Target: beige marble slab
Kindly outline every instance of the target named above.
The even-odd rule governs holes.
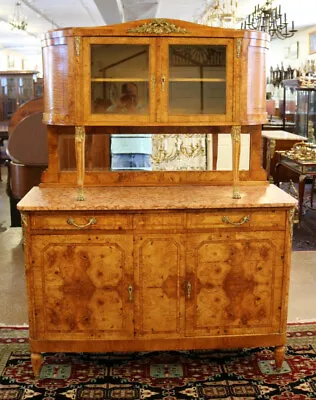
[[[274,185],[263,185],[259,186],[244,186],[240,187],[241,199],[232,199],[232,186],[192,186],[170,187],[118,187],[84,188],[85,201],[76,201],[77,188],[44,188],[34,187],[18,204],[18,209],[22,211],[71,210],[148,210],[171,209],[196,209],[272,207],[293,207],[298,203],[295,199]]]
[[[269,139],[282,140],[296,140],[305,141],[308,139],[307,138],[300,135],[297,135],[286,131],[280,130],[270,130],[268,131],[262,131],[262,136]]]

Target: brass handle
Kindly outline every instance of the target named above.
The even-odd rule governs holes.
[[[95,218],[91,218],[87,224],[80,225],[76,224],[73,218],[69,218],[67,221],[68,224],[74,226],[79,229],[82,229],[88,227],[88,226],[96,224],[96,220]]]
[[[187,298],[189,299],[191,298],[191,294],[192,286],[189,280],[187,283]]]
[[[156,87],[156,78],[154,75],[151,79],[152,83],[152,91],[154,94]]]
[[[161,78],[161,89],[163,93],[165,88],[165,83],[166,79],[164,75],[162,75]]]
[[[129,297],[129,301],[132,302],[133,300],[133,286],[131,285],[128,286]]]
[[[240,221],[236,222],[234,222],[230,221],[229,217],[225,216],[222,217],[222,222],[227,223],[228,223],[234,226],[238,226],[243,224],[249,221],[250,221],[250,216],[248,215],[249,216],[244,216]]]

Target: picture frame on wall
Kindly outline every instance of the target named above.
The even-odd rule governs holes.
[[[291,60],[295,60],[299,58],[299,42],[297,41],[289,46],[289,59]]]
[[[295,60],[299,58],[299,43],[298,41],[291,44],[291,45],[284,48],[284,58],[287,59],[291,60]]]
[[[313,54],[316,53],[316,31],[309,33],[309,54]]]

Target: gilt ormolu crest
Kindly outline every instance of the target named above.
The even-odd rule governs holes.
[[[165,19],[153,19],[151,22],[140,25],[135,28],[128,29],[128,33],[143,33],[156,34],[177,33],[190,33],[184,28],[182,28],[177,26],[173,23],[171,23]]]

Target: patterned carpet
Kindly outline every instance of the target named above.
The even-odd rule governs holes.
[[[288,325],[288,342],[286,358],[281,371],[275,373],[272,349],[266,348],[214,351],[191,351],[169,352],[134,353],[74,354],[46,354],[39,381],[33,379],[27,338],[29,332],[25,329],[0,328],[0,400],[42,399],[46,400],[135,399],[162,400],[187,399],[196,400],[213,399],[271,399],[275,400],[292,399],[316,399],[316,323]]]
[[[311,204],[311,185],[307,183],[305,190],[304,200],[303,207],[303,215],[300,224],[295,223],[294,225],[293,234],[292,251],[316,251],[316,191],[314,194],[312,207]],[[291,195],[297,199],[298,197],[298,188],[297,184],[285,183],[281,183],[280,188]],[[299,219],[296,215],[295,220]]]

